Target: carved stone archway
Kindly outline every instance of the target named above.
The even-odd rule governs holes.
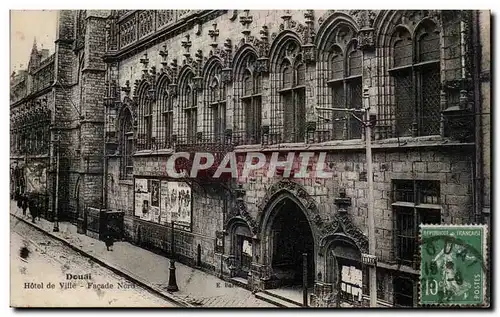
[[[321,227],[324,222],[319,213],[319,211],[314,200],[300,184],[287,180],[283,180],[272,185],[267,191],[265,195],[258,204],[258,208],[259,212],[257,222],[258,226],[257,230],[260,234],[266,215],[266,211],[273,200],[281,194],[288,193],[298,201],[303,206],[305,214],[309,221],[314,234],[321,233]]]

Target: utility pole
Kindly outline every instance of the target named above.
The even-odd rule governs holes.
[[[59,209],[59,176],[60,154],[60,131],[57,131],[56,138],[54,141],[55,148],[56,154],[56,172],[55,199],[55,206],[54,223],[53,232],[59,232],[59,221],[58,217]]]
[[[365,258],[371,261],[363,261],[369,264],[369,277],[370,299],[370,307],[377,307],[376,263],[376,258],[375,254],[376,246],[375,225],[374,216],[373,177],[372,162],[371,139],[372,135],[371,130],[372,122],[369,111],[369,98],[368,89],[364,89],[363,98],[365,101],[366,106],[365,117],[366,147],[367,173],[368,191],[368,229],[369,255]]]
[[[362,123],[365,129],[365,144],[366,152],[367,172],[368,194],[367,210],[368,226],[368,234],[369,254],[362,254],[362,264],[369,265],[369,281],[370,303],[370,307],[377,307],[376,267],[377,261],[375,254],[376,247],[375,226],[374,212],[373,183],[372,150],[371,146],[372,128],[375,122],[370,116],[370,109],[368,88],[365,87],[363,93],[363,99],[365,107],[363,109],[347,108],[338,108],[316,107],[317,110],[336,111],[341,111],[350,113],[353,117]],[[360,113],[364,115],[363,118],[356,117],[355,113]]]

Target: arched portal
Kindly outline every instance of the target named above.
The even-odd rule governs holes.
[[[278,287],[285,286],[302,285],[303,281],[303,254],[307,254],[307,278],[308,286],[314,285],[315,267],[314,238],[309,221],[305,213],[304,208],[300,202],[291,194],[282,194],[269,206],[267,219],[265,220],[264,233],[264,239],[265,260],[267,265],[271,268],[272,274],[270,287]]]
[[[231,223],[229,227],[229,232],[231,241],[230,252],[234,257],[234,261],[232,267],[233,271],[232,275],[246,279],[247,279],[250,272],[253,259],[253,236],[249,227],[243,219],[235,218]]]
[[[352,239],[342,233],[338,233],[333,235],[331,242],[327,245],[326,252],[326,282],[334,285],[340,295],[338,299],[341,302],[357,305],[356,304],[360,303],[363,285],[363,270],[361,262],[361,251]]]

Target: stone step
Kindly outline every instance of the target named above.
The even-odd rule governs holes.
[[[234,277],[230,279],[231,283],[232,283],[237,286],[244,288],[248,288],[248,280],[245,279],[240,277]]]
[[[286,299],[280,296],[279,297],[274,294],[269,293],[265,291],[255,293],[255,297],[277,306],[284,308],[300,308],[303,306],[293,301],[292,300]]]
[[[271,296],[273,296],[283,301],[285,301],[289,303],[294,305],[303,306],[303,303],[295,300],[291,298],[288,298],[282,295],[276,293],[273,289],[268,289],[270,290],[264,290],[263,292]]]

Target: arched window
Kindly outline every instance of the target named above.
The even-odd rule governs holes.
[[[134,151],[133,148],[133,138],[134,140],[132,115],[129,109],[124,109],[120,124],[120,136],[121,160],[121,173],[122,179],[128,179],[132,178],[133,172],[133,163],[132,156]]]
[[[138,94],[139,116],[139,125],[137,143],[137,151],[152,149],[152,145],[153,121],[153,102],[149,95],[150,85],[144,83],[140,89]]]
[[[262,78],[260,74],[254,73],[248,67],[243,74],[244,84],[244,92],[242,98],[245,116],[246,143],[253,144],[260,143],[262,112]]]
[[[214,142],[224,142],[224,137],[226,126],[226,100],[227,96],[226,89],[226,85],[221,80],[221,72],[222,68],[220,63],[215,63],[208,72],[208,77],[205,82],[207,86],[205,89],[206,94],[205,101],[206,107],[204,125],[205,123],[205,130],[208,134],[210,140]]]
[[[233,138],[237,143],[248,144],[257,144],[261,142],[262,108],[262,75],[255,71],[255,64],[257,57],[253,51],[248,51],[239,61],[236,67],[236,79],[234,83],[236,93],[239,98],[235,102],[235,118]]]
[[[428,20],[424,20],[415,32],[415,39],[412,39],[408,30],[400,28],[394,33],[392,42],[393,54],[393,67],[389,70],[394,80],[395,98],[395,127],[397,136],[416,136],[435,135],[440,133],[440,120],[441,116],[440,101],[440,53],[439,34],[434,23]]]
[[[196,143],[197,122],[197,92],[194,85],[193,79],[194,75],[190,70],[182,77],[180,90],[181,94],[181,110],[180,114],[179,127],[181,135],[179,142]]]
[[[283,134],[285,142],[304,142],[305,138],[305,66],[302,61],[302,57],[300,53],[300,46],[294,42],[289,42],[281,60],[280,66],[281,82],[279,93],[283,112]]]
[[[158,142],[160,142],[160,148],[169,148],[172,146],[173,124],[173,101],[171,96],[168,91],[168,87],[170,82],[165,76],[160,82],[158,86],[158,96],[157,100],[159,112],[158,123],[157,132],[158,130]]]
[[[331,90],[331,107],[345,109],[358,109],[362,108],[362,53],[356,47],[356,41],[352,41],[350,45],[346,47],[346,52],[343,52],[339,46],[335,45],[331,48],[328,61],[328,84]],[[332,132],[330,138],[335,140],[350,139],[357,139],[361,138],[362,130],[361,123],[350,113],[343,111],[332,111],[329,117],[332,124]]]

